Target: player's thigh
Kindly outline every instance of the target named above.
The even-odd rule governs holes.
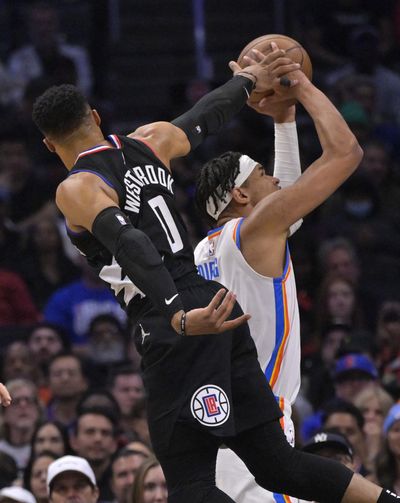
[[[156,452],[156,455],[160,462],[166,478],[168,489],[170,493],[182,487],[200,482],[203,484],[213,486],[215,485],[215,469],[217,452],[221,441],[216,437],[184,423],[177,423],[174,428],[169,445],[168,449]]]

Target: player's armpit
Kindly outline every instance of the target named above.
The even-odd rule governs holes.
[[[67,179],[59,185],[56,194],[56,204],[67,220],[72,231],[85,229],[91,231],[93,223],[98,214],[106,208],[111,206],[118,207],[118,197],[114,190],[106,185],[98,176],[90,173],[77,173]]]

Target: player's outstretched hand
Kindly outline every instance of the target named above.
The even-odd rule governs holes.
[[[255,90],[259,92],[269,91],[279,84],[281,79],[290,73],[300,69],[300,64],[294,62],[286,55],[285,51],[279,49],[275,43],[271,43],[272,51],[265,55],[254,48],[251,52],[251,56],[246,55],[244,59],[248,66],[241,68],[237,62],[231,61],[229,66],[234,75],[251,75],[256,79]],[[290,82],[289,87],[293,87],[297,85],[297,80],[293,78]]]
[[[4,406],[4,407],[8,407],[11,403],[11,397],[5,385],[4,385],[0,383],[0,404]]]
[[[211,301],[208,306],[191,310],[186,313],[185,334],[189,336],[221,333],[233,329],[246,322],[251,317],[247,313],[231,320],[227,320],[232,311],[236,301],[236,296],[232,292],[228,292],[222,288],[216,294]]]

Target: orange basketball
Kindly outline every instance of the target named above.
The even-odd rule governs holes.
[[[247,65],[242,58],[249,53],[252,49],[256,49],[266,55],[271,51],[271,42],[275,42],[279,48],[284,50],[293,61],[293,62],[301,64],[301,69],[310,80],[312,79],[312,63],[305,49],[295,40],[287,36],[278,34],[271,34],[267,35],[261,36],[247,44],[240,54],[237,61],[240,66],[243,67]],[[250,102],[258,103],[264,96],[267,96],[273,94],[273,90],[260,93],[255,91],[251,92]]]

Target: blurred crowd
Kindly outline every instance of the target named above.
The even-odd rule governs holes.
[[[25,2],[18,8],[7,2],[0,3],[0,11],[9,13],[8,33],[17,32],[15,47],[0,46],[0,300],[1,382],[6,382],[14,403],[2,412],[0,420],[0,487],[23,486],[41,503],[48,502],[45,478],[48,465],[60,456],[71,454],[84,457],[93,469],[100,492],[99,501],[123,503],[167,502],[165,486],[145,483],[149,473],[162,478],[152,454],[146,418],[146,399],[140,369],[140,358],[133,344],[134,329],[112,294],[68,242],[63,221],[54,203],[55,188],[66,174],[58,159],[47,153],[30,119],[33,100],[51,84],[74,83],[95,102],[102,103],[96,76],[99,72],[86,39],[74,37],[80,26],[60,23],[87,2],[64,2],[65,13],[55,6],[58,2]],[[330,96],[355,133],[365,152],[359,170],[325,203],[304,221],[303,226],[289,241],[296,274],[301,320],[302,348],[302,387],[294,409],[298,446],[313,451],[316,437],[323,429],[349,459],[353,469],[400,494],[400,360],[400,1],[326,0],[322,7],[317,0],[295,1],[290,12],[291,34],[306,47],[313,63],[315,83]],[[273,125],[270,119],[246,108],[218,137],[208,139],[197,151],[173,165],[177,201],[195,246],[208,230],[194,207],[196,169],[206,160],[227,150],[239,150],[268,165],[273,160]],[[308,117],[299,108],[297,120],[303,169],[320,154],[316,134]],[[170,119],[210,89],[214,83],[196,80],[185,84],[179,103],[171,98]],[[145,489],[153,485],[164,495],[156,499]],[[108,109],[108,124],[119,124]]]

